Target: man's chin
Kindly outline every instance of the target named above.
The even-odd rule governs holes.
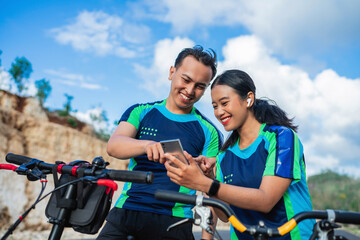
[[[191,110],[193,107],[194,103],[184,104],[186,103],[180,103],[182,104],[178,104],[177,107],[182,110],[186,111],[187,110]]]

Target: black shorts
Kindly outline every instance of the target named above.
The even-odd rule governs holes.
[[[106,219],[107,221],[105,225],[97,238],[99,240],[112,239],[131,240],[174,240],[178,239],[185,240],[193,240],[194,238],[192,232],[192,223],[189,222],[178,226],[168,231],[166,230],[170,225],[184,219],[181,218],[164,215],[159,214],[122,209],[114,207],[109,213]]]

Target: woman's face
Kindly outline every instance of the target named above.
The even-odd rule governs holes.
[[[239,129],[244,123],[247,117],[248,113],[247,102],[240,97],[233,88],[226,85],[216,85],[211,91],[212,103],[214,110],[214,114],[218,120],[222,123],[226,131],[230,131]]]

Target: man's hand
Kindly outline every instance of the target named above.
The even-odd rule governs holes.
[[[166,158],[164,156],[164,152],[162,147],[160,143],[152,141],[145,145],[145,153],[146,153],[149,160],[151,161],[158,162],[162,164],[166,161]]]

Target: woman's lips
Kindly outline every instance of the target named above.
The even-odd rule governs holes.
[[[226,118],[222,118],[221,121],[222,124],[225,125],[230,121],[231,117],[224,117]]]

